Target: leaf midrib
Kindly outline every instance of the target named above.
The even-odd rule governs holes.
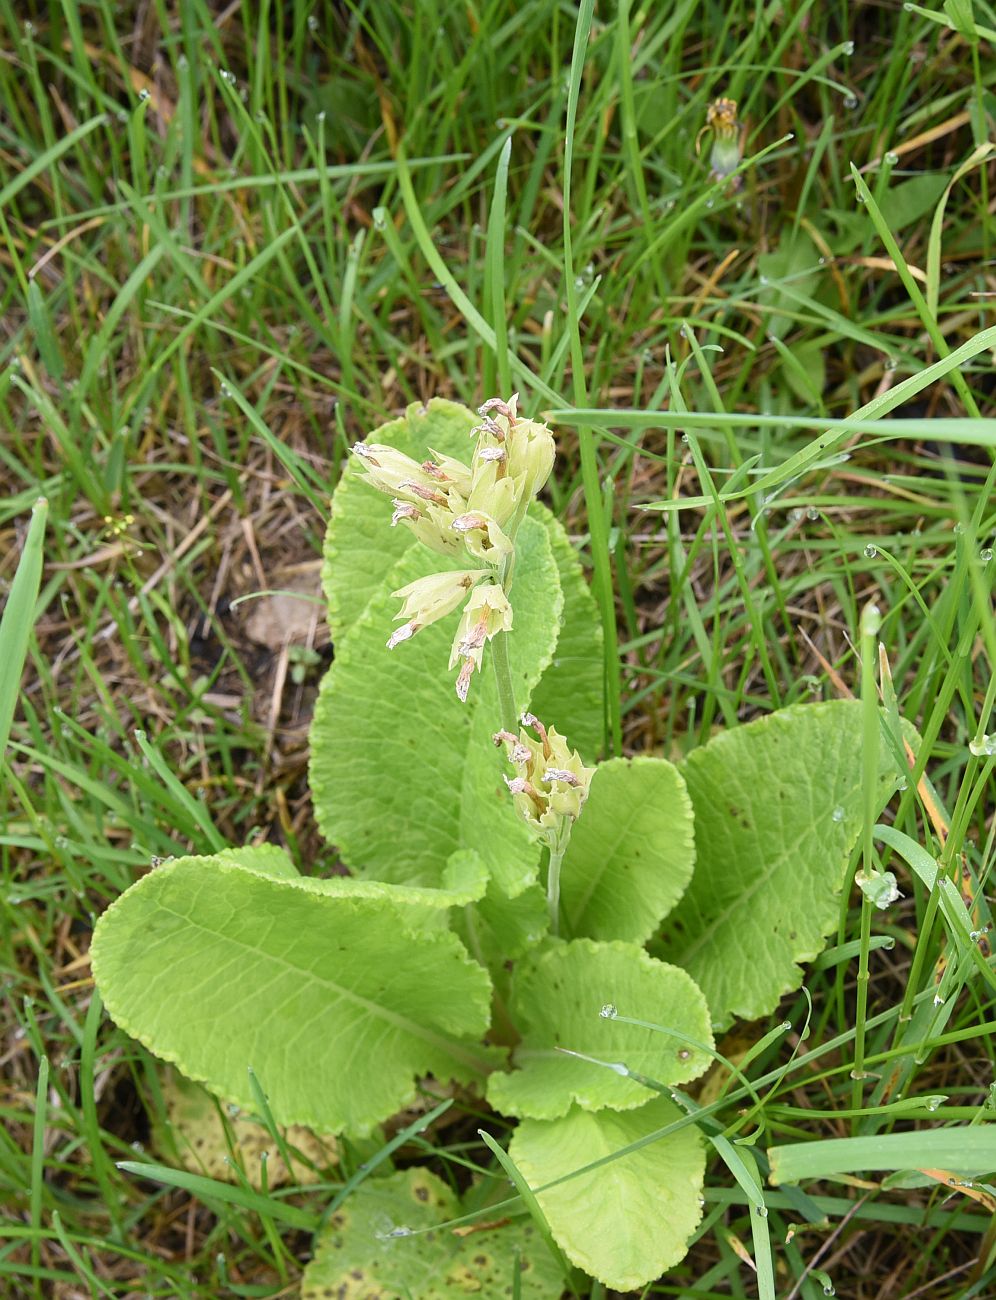
[[[422,1025],[336,983],[275,954],[261,950],[218,929],[211,927],[172,907],[160,900],[156,900],[155,906],[195,929],[253,955],[257,962],[266,960],[300,976],[309,979],[333,992],[346,1001],[354,1004],[410,1036],[421,1040],[446,1054],[481,1076],[486,1076],[492,1068],[449,1037],[432,1031]],[[419,941],[427,941],[424,935]]]

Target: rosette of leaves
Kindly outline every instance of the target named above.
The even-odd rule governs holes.
[[[692,1081],[708,1064],[713,1030],[737,1014],[764,1015],[804,977],[801,963],[816,955],[833,927],[861,808],[861,706],[848,702],[797,707],[715,738],[677,767],[657,757],[599,763],[561,868],[562,939],[548,936],[538,846],[513,812],[491,736],[498,726],[496,693],[483,673],[466,706],[456,699],[446,666],[450,633],[440,621],[393,654],[383,641],[397,609],[391,594],[440,564],[402,529],[390,529],[381,500],[349,469],[336,489],[323,566],[336,659],[322,686],[312,732],[312,782],[318,823],[353,875],[301,874],[286,853],[270,845],[175,859],[140,878],[99,920],[92,945],[93,974],[110,1015],[127,1032],[220,1098],[253,1111],[252,1066],[277,1124],[361,1137],[413,1101],[423,1075],[473,1091],[518,1122],[510,1148],[566,1258],[615,1289],[644,1285],[680,1259],[698,1219],[705,1157],[694,1123],[656,1090]],[[601,740],[602,666],[595,608],[564,530],[536,505],[519,529],[508,646],[517,703],[558,728],[590,764]],[[461,454],[477,417],[466,408],[435,400],[370,435],[411,455]],[[329,1267],[354,1259],[372,1286],[390,1292],[406,1250],[429,1236],[391,1238],[390,1261],[366,1228],[356,1199],[356,1215]],[[439,1227],[437,1279],[412,1295],[456,1294],[465,1259]],[[879,793],[883,801],[898,781],[899,739],[883,733]],[[495,980],[503,990],[499,1034],[490,1031]],[[601,1011],[609,1006],[657,1028],[637,1028]],[[494,1278],[507,1273],[507,1257],[498,1252]]]

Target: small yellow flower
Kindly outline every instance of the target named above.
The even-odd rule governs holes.
[[[494,517],[480,510],[471,510],[453,519],[451,526],[462,538],[467,549],[474,558],[495,566],[512,553],[513,547],[512,542],[503,531]]]
[[[697,136],[695,146],[697,154],[702,135],[711,133],[713,142],[710,157],[711,174],[715,180],[722,180],[736,170],[742,158],[741,139],[742,127],[737,118],[737,101],[721,96],[710,104],[706,116],[706,123]]]
[[[484,645],[497,634],[511,630],[513,619],[512,608],[502,587],[494,582],[475,587],[464,609],[453,644],[449,664],[450,670],[462,661],[456,684],[456,692],[462,701],[466,702],[473,671],[481,669]]]
[[[386,645],[391,649],[413,636],[422,628],[448,615],[460,604],[476,582],[487,575],[486,570],[466,570],[435,574],[419,579],[391,593],[395,597],[403,600],[403,606],[396,619],[407,621],[393,632]]]

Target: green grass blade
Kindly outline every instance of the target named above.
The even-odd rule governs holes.
[[[573,1270],[556,1241],[545,1215],[535,1195],[523,1175],[509,1155],[493,1137],[484,1130],[479,1129],[478,1134],[495,1157],[515,1187],[534,1222],[544,1242],[561,1269],[566,1282],[571,1277]]]
[[[35,505],[24,546],[0,622],[0,762],[5,754],[19,691],[41,580],[43,561],[43,544],[48,508],[48,501],[42,497]]]
[[[768,1148],[771,1167],[770,1181],[773,1185],[833,1177],[837,1175],[900,1170],[941,1169],[967,1175],[989,1174],[996,1170],[996,1126],[984,1124],[790,1144]]]

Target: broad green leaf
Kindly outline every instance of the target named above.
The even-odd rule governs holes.
[[[627,1292],[647,1285],[684,1258],[690,1237],[700,1220],[706,1156],[697,1129],[691,1125],[546,1191],[536,1190],[646,1137],[683,1117],[680,1109],[662,1097],[627,1113],[603,1110],[593,1114],[574,1107],[565,1117],[549,1121],[526,1119],[516,1128],[508,1151],[534,1190],[555,1238],[569,1260],[613,1290]]]
[[[692,808],[683,780],[674,765],[660,758],[642,757],[610,760],[597,767],[587,802],[574,828],[562,868],[560,896],[569,934],[597,939],[621,939],[643,944],[656,930],[664,916],[675,906],[691,879],[695,853]]]
[[[883,195],[880,204],[881,213],[893,231],[898,231],[910,225],[932,210],[940,198],[950,178],[944,173],[924,173],[890,187]]]
[[[449,909],[466,907],[483,899],[488,888],[488,872],[479,855],[472,850],[458,850],[452,854],[442,870],[439,888],[397,885],[382,881],[343,876],[301,878],[285,850],[275,845],[229,848],[200,861],[229,862],[253,872],[280,879],[292,878],[303,889],[329,897],[374,899],[403,908],[407,925],[412,928],[446,929],[450,925]]]
[[[168,1135],[157,1131],[157,1140],[170,1156],[175,1150],[183,1164],[190,1172],[229,1182],[241,1181],[233,1160],[238,1162],[251,1184],[258,1189],[262,1183],[263,1156],[266,1152],[266,1184],[271,1188],[290,1183],[303,1185],[319,1181],[323,1170],[339,1163],[338,1146],[335,1136],[318,1137],[310,1129],[300,1126],[288,1126],[282,1131],[286,1146],[292,1155],[292,1168],[288,1169],[267,1128],[257,1119],[237,1109],[227,1115],[227,1131],[216,1099],[203,1087],[186,1079],[175,1070],[169,1070],[161,1083],[169,1126]],[[293,1159],[297,1151],[311,1164],[302,1159]]]
[[[278,879],[301,879],[300,874],[286,850],[279,846],[267,843],[262,845],[233,847],[221,850],[210,857],[212,861],[228,862],[259,874]]]
[[[718,735],[690,755],[681,768],[695,811],[696,867],[689,889],[668,921],[660,955],[686,968],[704,990],[716,1027],[726,1027],[734,1017],[756,1019],[773,1011],[782,995],[799,987],[804,976],[799,963],[816,958],[839,919],[839,899],[847,864],[862,824],[861,705],[856,700],[797,705]],[[883,741],[876,808],[882,807],[899,783],[895,759]]]
[[[658,961],[634,944],[577,939],[569,943],[555,941],[522,961],[513,978],[510,1012],[523,1037],[513,1056],[518,1069],[491,1076],[487,1100],[504,1114],[550,1120],[566,1115],[574,1102],[587,1111],[608,1107],[625,1110],[641,1106],[654,1094],[649,1088],[616,1072],[557,1050],[562,1048],[626,1066],[663,1084],[683,1083],[700,1075],[710,1063],[710,1056],[671,1036],[613,1020],[612,1011],[653,1021],[701,1043],[712,1046],[708,1009],[703,995],[685,971]]]
[[[456,1195],[436,1175],[424,1169],[411,1169],[363,1185],[331,1216],[329,1224],[317,1240],[317,1250],[302,1279],[301,1300],[322,1300],[326,1297],[403,1297],[407,1300],[450,1300],[472,1294],[476,1300],[503,1300],[514,1293],[516,1274],[522,1300],[547,1300],[561,1294],[564,1280],[532,1224],[521,1220],[461,1237],[449,1231],[425,1231],[464,1214]]]
[[[783,293],[778,282],[783,280],[797,293],[808,295],[816,290],[819,280],[818,252],[810,239],[802,231],[793,236],[785,236],[774,250],[758,255],[758,266],[762,288],[758,294],[758,301],[766,311],[766,330],[781,338],[792,325],[794,316],[798,315],[798,307],[791,294]]]
[[[596,603],[581,569],[576,552],[559,522],[542,506],[534,505],[531,514],[547,528],[564,598],[564,606],[560,633],[552,661],[533,693],[529,708],[547,725],[553,725],[588,762],[594,759],[603,745],[603,711],[604,671],[601,625]]]
[[[512,898],[535,881],[539,851],[525,826],[515,817],[502,780],[506,762],[490,739],[500,724],[496,686],[489,662],[475,676],[467,705],[458,700],[447,663],[457,615],[431,625],[393,651],[385,647],[399,603],[389,593],[416,577],[446,567],[439,556],[422,547],[408,551],[338,647],[336,658],[321,687],[311,732],[311,785],[319,828],[357,873],[400,884],[437,886],[445,860],[460,847],[478,851],[499,889]],[[546,532],[537,522],[526,518],[517,537],[517,577],[512,593],[515,622],[507,640],[516,699],[525,702],[554,652],[562,599]]]
[[[557,727],[588,760],[595,756],[601,744],[603,673],[601,628],[597,609],[575,551],[559,521],[543,506],[535,502],[529,514],[547,530],[565,599],[555,658],[535,690],[531,706],[544,721]],[[357,467],[347,467],[336,488],[325,542],[322,575],[333,641],[338,644],[387,582],[392,570],[404,554],[419,545],[406,528],[391,528],[389,500],[363,481]],[[369,439],[393,446],[420,461],[433,450],[469,461],[473,446],[469,431],[480,421],[476,413],[465,406],[434,397],[425,407],[414,403],[403,416],[371,432]]]
[[[318,1131],[362,1133],[412,1101],[416,1076],[431,1074],[442,1080],[479,1081],[491,1069],[497,1053],[476,1043],[488,1026],[491,985],[488,976],[450,932],[428,933],[410,924],[403,904],[379,899],[333,897],[322,890],[330,882],[278,879],[210,858],[181,858],[150,873],[119,898],[98,921],[91,949],[93,973],[110,1015],[131,1036],[214,1092],[249,1109],[255,1106],[246,1071],[251,1065],[267,1093],[277,1123],[306,1125]]]
[[[503,967],[505,963],[520,956],[539,942],[548,931],[549,916],[544,889],[537,885],[531,886],[513,899],[507,898],[491,884],[484,898],[453,914],[452,924],[471,954],[489,968]]]

